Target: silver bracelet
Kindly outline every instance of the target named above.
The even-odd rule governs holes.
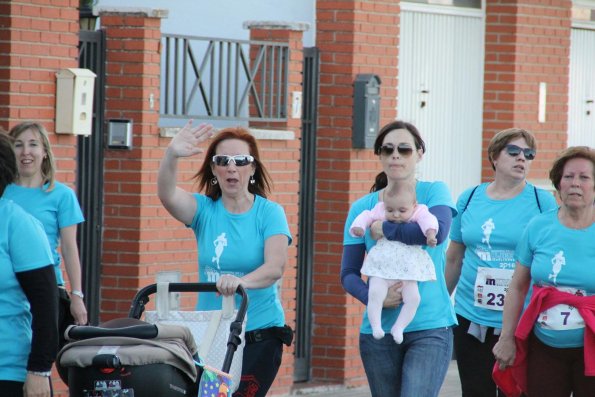
[[[27,373],[30,374],[43,377],[50,377],[51,375],[51,371],[29,371],[28,369]]]
[[[72,296],[73,295],[80,297],[82,299],[84,299],[84,295],[82,291],[78,290],[73,290],[70,292]]]

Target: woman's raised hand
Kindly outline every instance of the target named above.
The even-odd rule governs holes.
[[[168,150],[176,157],[187,157],[195,155],[204,151],[199,145],[211,137],[216,132],[212,125],[203,123],[196,127],[192,126],[193,120],[189,120],[183,128],[181,128],[171,141]]]

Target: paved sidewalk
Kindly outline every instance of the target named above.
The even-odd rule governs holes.
[[[372,397],[368,387],[355,388],[349,389],[337,386],[317,386],[319,387],[305,388],[296,390],[287,396],[330,397]],[[453,359],[450,364],[445,381],[440,392],[439,397],[458,397],[462,396],[456,363]]]

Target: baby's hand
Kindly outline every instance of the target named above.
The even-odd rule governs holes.
[[[359,227],[353,227],[352,229],[351,227],[351,232],[354,236],[359,237],[360,237],[364,236],[365,232],[363,228]]]
[[[431,247],[435,247],[437,245],[436,232],[435,230],[431,229],[429,230],[428,231],[426,236],[427,238],[427,245]]]

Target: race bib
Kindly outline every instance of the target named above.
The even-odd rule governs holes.
[[[584,328],[585,324],[584,321],[577,308],[565,304],[561,304],[552,307],[540,313],[538,319],[538,323],[543,329],[560,330],[568,330]],[[558,291],[567,292],[579,296],[587,296],[585,290],[566,287],[557,287]]]
[[[474,305],[485,309],[503,311],[504,302],[506,293],[514,271],[510,269],[503,269],[483,267],[479,267],[478,270],[474,290]]]

